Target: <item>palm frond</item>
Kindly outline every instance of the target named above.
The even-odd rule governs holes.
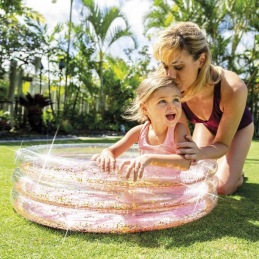
[[[110,28],[109,33],[105,39],[105,51],[115,42],[122,38],[127,37],[131,38],[135,48],[137,45],[137,41],[132,32],[130,32],[129,28],[124,29],[119,26],[114,26],[116,27]]]

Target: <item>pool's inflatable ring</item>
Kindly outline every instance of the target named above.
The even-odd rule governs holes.
[[[118,172],[109,174],[101,173],[95,162],[90,160],[91,155],[99,152],[107,145],[99,144],[64,144],[60,145],[41,145],[18,149],[16,156],[17,167],[13,175],[12,205],[19,214],[32,221],[48,226],[61,229],[86,232],[121,233],[155,230],[178,226],[198,219],[208,214],[215,206],[217,202],[217,180],[214,176],[217,166],[216,162],[209,160],[200,161],[187,171],[171,170],[153,166],[148,166],[142,179],[135,182],[125,179],[123,172]],[[135,147],[116,160],[118,165],[123,159],[135,157],[139,154],[138,149]]]

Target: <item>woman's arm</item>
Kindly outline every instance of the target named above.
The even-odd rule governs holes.
[[[229,147],[236,133],[246,106],[247,96],[247,88],[243,81],[233,72],[229,71],[224,71],[224,76],[222,79],[221,100],[220,104],[221,104],[220,108],[223,113],[218,129],[217,133],[214,140],[214,143],[221,143]]]
[[[223,112],[221,120],[218,127],[217,133],[214,139],[211,144],[203,147],[198,147],[190,138],[188,142],[178,144],[178,148],[179,148],[177,153],[185,155],[185,158],[198,160],[203,159],[216,159],[221,157],[226,154],[235,135],[243,114],[245,108],[247,96],[247,88],[243,81],[234,73],[230,71],[224,71],[224,75],[222,76],[221,89],[221,97],[220,108]]]

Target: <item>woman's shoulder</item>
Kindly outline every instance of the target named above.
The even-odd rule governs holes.
[[[221,81],[221,85],[223,90],[230,91],[236,91],[243,88],[246,88],[246,86],[244,82],[235,72],[228,70],[224,70],[226,69],[222,70]]]
[[[235,72],[227,70],[223,70],[223,72],[221,78],[221,92],[222,100],[224,100],[225,99],[228,103],[229,99],[229,98],[233,98],[235,96],[239,97],[237,98],[246,97],[247,93],[247,88],[244,82]]]

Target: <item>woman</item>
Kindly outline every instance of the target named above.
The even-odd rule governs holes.
[[[188,141],[178,144],[178,154],[185,155],[186,159],[194,160],[205,159],[218,159],[218,170],[216,174],[219,181],[218,190],[219,194],[233,194],[243,182],[243,168],[245,160],[249,150],[254,130],[254,126],[250,112],[246,106],[247,94],[247,88],[243,81],[233,72],[212,65],[210,52],[206,38],[199,26],[191,22],[181,22],[166,29],[162,32],[154,46],[154,57],[161,62],[161,66],[159,70],[176,80],[181,91],[183,110],[181,122],[188,126],[188,121],[195,124],[193,135],[193,142],[189,135]]]

